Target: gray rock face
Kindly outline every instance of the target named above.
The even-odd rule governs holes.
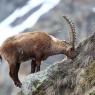
[[[20,95],[94,95],[95,93],[95,86],[94,88],[95,82],[95,32],[94,35],[89,38],[81,43],[79,45],[76,50],[77,52],[77,57],[73,60],[68,59],[64,60],[61,62],[55,63],[47,68],[46,70],[36,73],[32,74],[27,76],[23,82],[22,89],[20,93]]]

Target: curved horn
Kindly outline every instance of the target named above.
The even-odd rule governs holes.
[[[65,16],[63,16],[64,18],[68,23],[70,25],[71,31],[69,31],[70,37],[70,43],[72,46],[74,50],[75,48],[75,43],[76,35],[74,22],[73,24],[72,21],[71,21]]]

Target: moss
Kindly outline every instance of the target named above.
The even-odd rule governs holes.
[[[33,85],[33,89],[32,87],[33,93],[32,91],[33,95],[45,95],[45,90],[41,90],[43,87],[44,89],[42,82],[38,80],[34,82]]]
[[[42,88],[42,84],[41,86],[37,87],[35,91],[31,92],[34,94],[32,95],[45,95],[46,94],[44,88],[42,91],[43,86]]]
[[[53,85],[53,81],[51,80],[47,81],[49,80],[38,81],[40,80],[36,81],[35,81],[32,86],[34,86],[32,89],[32,91],[33,95],[46,95],[46,90],[47,88],[52,86]],[[44,82],[43,83],[43,81],[44,81]]]
[[[95,93],[91,93],[88,95],[95,95]]]
[[[42,83],[38,80],[37,80],[33,82],[32,90],[35,92],[40,85]]]
[[[88,67],[86,67],[85,74],[83,75],[84,81],[83,86],[87,88],[91,87],[95,85],[95,59],[94,61],[90,63]]]

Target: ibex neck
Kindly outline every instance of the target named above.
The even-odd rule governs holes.
[[[68,49],[69,49],[71,45],[70,46],[67,42],[59,40],[60,41],[53,42],[55,41],[53,41],[51,46],[50,55],[63,54],[67,55]]]

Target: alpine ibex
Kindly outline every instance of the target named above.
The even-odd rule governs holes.
[[[10,37],[1,45],[0,50],[0,54],[1,58],[3,58],[8,62],[9,66],[9,71],[10,69],[9,74],[10,76],[13,80],[15,85],[19,87],[21,87],[21,83],[18,77],[18,73],[20,66],[21,62],[31,59],[32,59],[31,66],[31,73],[38,72],[40,69],[41,61],[44,60],[50,56],[58,54],[65,54],[68,58],[73,59],[76,55],[74,44],[75,40],[75,31],[74,27],[66,16],[63,16],[65,19],[69,24],[71,28],[71,31],[69,31],[70,35],[71,41],[70,43],[66,42],[67,41],[60,40],[44,32],[31,32],[21,33],[17,35]]]

